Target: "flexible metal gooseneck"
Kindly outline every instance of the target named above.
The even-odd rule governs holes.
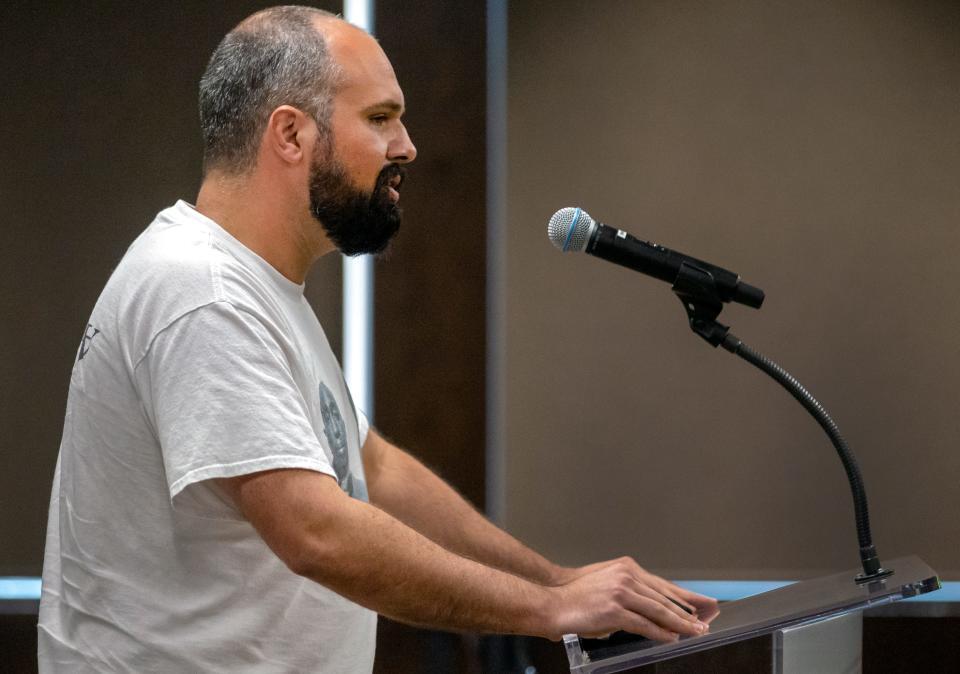
[[[789,373],[778,364],[747,346],[738,338],[728,332],[720,345],[725,349],[742,358],[767,374],[783,386],[816,420],[826,433],[834,446],[845,469],[852,491],[861,561],[864,572],[856,577],[857,582],[872,581],[893,573],[882,567],[872,541],[867,500],[862,478],[856,459],[840,432],[839,428],[819,401]]]
[[[813,416],[826,433],[837,452],[846,472],[853,497],[860,556],[863,572],[855,578],[858,583],[872,581],[888,576],[893,572],[883,568],[872,541],[867,501],[862,478],[856,459],[840,432],[837,425],[819,402],[790,374],[778,364],[747,346],[740,339],[729,333],[729,328],[716,320],[723,305],[716,292],[712,277],[708,272],[684,263],[672,288],[683,304],[688,316],[691,329],[715,347],[720,346],[744,359],[777,381]]]

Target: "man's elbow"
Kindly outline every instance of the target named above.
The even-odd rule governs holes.
[[[292,527],[280,537],[270,538],[263,536],[266,542],[291,572],[326,585],[334,581],[341,575],[344,568],[349,566],[352,547],[349,522],[345,521],[344,513],[326,513],[321,517]]]
[[[316,544],[308,540],[303,540],[292,545],[282,551],[273,550],[290,571],[295,574],[315,581],[322,582],[320,576],[323,569],[329,567],[332,556],[326,548],[330,546]]]
[[[329,571],[341,565],[350,548],[351,517],[355,517],[356,505],[329,476],[309,471],[296,469],[273,471],[240,479],[228,478],[231,483],[225,486],[243,514],[256,530],[267,545],[292,573],[322,582]]]

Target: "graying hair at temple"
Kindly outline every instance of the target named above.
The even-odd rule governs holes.
[[[291,105],[310,115],[323,132],[327,131],[332,101],[340,76],[340,68],[329,55],[325,40],[315,27],[314,20],[320,17],[335,18],[333,14],[314,8],[295,6],[282,6],[261,11],[234,28],[216,48],[200,81],[199,92],[199,112],[204,146],[203,170],[217,169],[232,174],[242,174],[253,168],[261,135],[272,111],[282,105]]]

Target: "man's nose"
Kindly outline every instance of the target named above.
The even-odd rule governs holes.
[[[405,127],[401,125],[401,131],[399,135],[391,144],[388,149],[388,159],[392,162],[404,164],[411,162],[417,157],[417,151],[409,136]]]

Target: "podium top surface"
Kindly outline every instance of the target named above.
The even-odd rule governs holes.
[[[887,561],[883,564],[892,574],[880,580],[862,584],[854,582],[859,569],[798,582],[781,588],[735,601],[721,604],[719,613],[710,623],[710,631],[705,635],[683,638],[673,643],[662,643],[644,639],[611,639],[609,645],[600,640],[581,640],[577,635],[565,635],[564,640],[571,671],[581,673],[611,673],[704,650],[774,632],[781,629],[799,626],[934,591],[940,588],[940,582],[935,571],[915,555]]]

